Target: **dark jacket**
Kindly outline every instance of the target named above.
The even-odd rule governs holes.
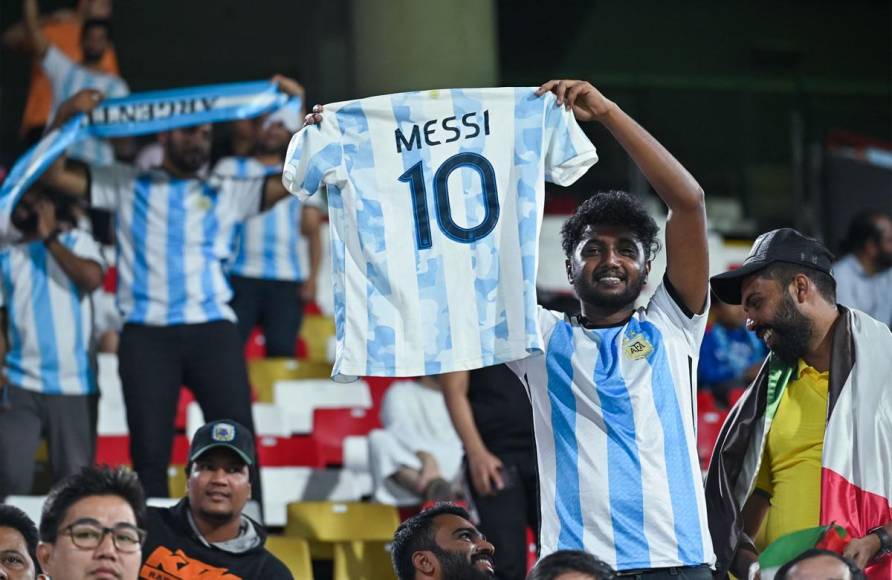
[[[157,580],[184,580],[213,578],[217,580],[267,579],[272,580],[292,580],[293,576],[285,565],[265,548],[266,532],[263,526],[251,521],[261,541],[257,546],[243,553],[231,553],[212,546],[208,547],[196,533],[188,519],[188,499],[184,499],[171,508],[149,507],[147,516],[147,539],[143,549],[143,560],[139,578]]]

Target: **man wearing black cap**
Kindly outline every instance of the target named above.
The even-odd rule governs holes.
[[[263,527],[241,512],[252,494],[248,468],[255,463],[253,437],[248,429],[237,422],[224,419],[205,424],[194,435],[189,452],[187,471],[187,497],[171,508],[148,508],[148,538],[143,547],[144,560],[139,577],[149,579],[172,578],[183,580],[212,577],[233,580],[244,578],[291,579],[292,575],[283,563],[264,548],[266,533]]]
[[[763,340],[771,352],[754,381],[728,417],[717,442],[707,478],[707,502],[710,530],[717,557],[717,571],[722,574],[730,569],[739,579],[756,576],[758,552],[752,539],[765,521],[765,545],[785,534],[834,522],[845,527],[852,540],[843,552],[873,577],[892,578],[892,470],[892,334],[886,326],[865,314],[837,305],[831,253],[817,241],[784,227],[759,236],[741,268],[711,278],[712,289],[723,302],[743,305],[748,318],[747,326]]]

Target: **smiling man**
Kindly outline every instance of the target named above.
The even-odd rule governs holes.
[[[843,553],[861,567],[866,567],[870,578],[892,577],[892,478],[889,468],[892,462],[892,335],[887,326],[863,313],[837,304],[830,252],[819,242],[787,227],[763,234],[756,241],[741,268],[712,277],[712,288],[721,300],[730,304],[743,304],[749,326],[772,351],[751,385],[732,411],[718,439],[706,482],[710,527],[721,573],[729,569],[740,579],[756,573],[758,553],[753,540],[764,520],[765,545],[791,532],[835,522],[844,527],[853,538]]]
[[[183,580],[212,577],[224,577],[231,580],[257,578],[290,580],[292,576],[284,564],[264,548],[266,533],[263,526],[241,513],[251,496],[249,468],[255,462],[253,437],[248,429],[235,421],[220,420],[203,425],[192,438],[187,469],[187,497],[171,508],[148,508],[148,539],[143,549],[143,564],[139,578],[151,579],[173,577]]]
[[[453,504],[443,503],[422,512],[402,523],[395,533],[392,548],[392,558],[395,571],[399,580],[491,580],[495,575],[494,548],[470,521],[470,515],[462,508]]]

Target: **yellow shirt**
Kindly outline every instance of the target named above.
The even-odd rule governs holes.
[[[800,359],[796,377],[789,382],[781,398],[769,432],[756,487],[771,495],[771,507],[763,526],[765,546],[787,533],[819,525],[820,514],[821,468],[823,442],[826,426],[829,372],[820,373]]]

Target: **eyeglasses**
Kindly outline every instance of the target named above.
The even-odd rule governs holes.
[[[118,524],[112,528],[104,527],[97,524],[85,522],[76,522],[60,530],[60,534],[68,535],[76,547],[83,549],[95,549],[101,544],[107,534],[111,534],[113,544],[118,551],[128,553],[139,551],[146,537],[146,531],[129,524]]]

